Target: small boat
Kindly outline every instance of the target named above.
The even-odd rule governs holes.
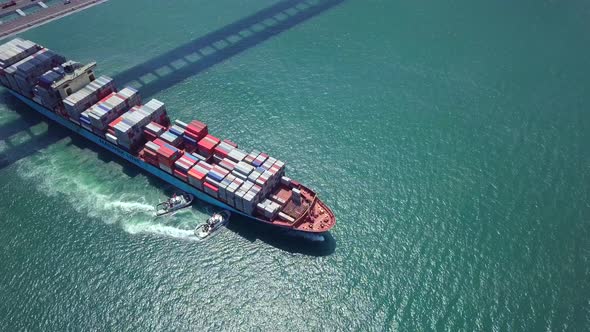
[[[203,239],[209,236],[215,232],[228,223],[231,213],[225,210],[218,213],[213,214],[205,223],[200,225],[195,228],[195,235],[200,238]]]
[[[190,206],[194,198],[194,196],[190,194],[182,194],[178,195],[174,194],[174,196],[167,200],[156,205],[156,216],[160,216],[168,214]]]

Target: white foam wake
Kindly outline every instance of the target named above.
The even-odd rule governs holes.
[[[163,196],[161,191],[150,185],[146,177],[140,176],[131,178],[122,172],[122,165],[115,163],[105,163],[95,158],[95,154],[91,151],[81,150],[75,147],[66,147],[62,144],[57,144],[38,154],[22,160],[18,164],[17,172],[21,177],[32,179],[38,189],[50,196],[58,196],[65,199],[76,211],[101,220],[107,223],[121,225],[124,230],[132,234],[148,233],[179,238],[194,238],[192,229],[201,218],[192,212],[178,214],[168,218],[154,219],[154,204],[161,200]]]

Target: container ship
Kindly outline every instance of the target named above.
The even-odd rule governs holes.
[[[179,189],[190,194],[203,201],[246,217],[250,220],[290,230],[307,233],[325,233],[335,225],[335,216],[312,189],[286,176],[284,162],[258,150],[246,151],[229,139],[223,140],[212,135],[206,123],[196,120],[185,122],[178,120],[170,121],[164,104],[155,98],[143,103],[137,90],[131,87],[116,88],[112,78],[105,76],[95,77],[96,63],[83,64],[69,60],[47,48],[30,41],[16,38],[0,46],[0,82],[12,94],[36,111]]]

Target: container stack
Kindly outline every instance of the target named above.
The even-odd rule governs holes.
[[[221,182],[229,173],[229,171],[218,165],[214,165],[210,171],[209,172],[207,176],[214,180],[218,182]]]
[[[140,97],[135,88],[126,87],[117,93],[114,92],[103,98],[97,103],[85,111],[81,113],[80,122],[91,125],[95,133],[104,133],[108,126],[108,124],[118,117],[125,111],[134,106],[140,104]]]
[[[175,162],[181,157],[182,153],[180,150],[157,138],[153,143],[159,145],[157,152],[159,168],[173,175],[174,166]]]
[[[227,174],[220,183],[219,190],[219,198],[225,202],[229,203],[227,195],[227,187],[232,183],[235,178],[236,177],[231,174]]]
[[[234,207],[242,212],[243,208],[243,198],[246,193],[245,189],[248,188],[253,185],[251,182],[245,181],[244,182],[235,192],[234,195]]]
[[[244,151],[236,148],[234,148],[228,153],[227,157],[233,161],[237,163],[241,162],[247,155]]]
[[[209,171],[205,179],[205,184],[209,185],[208,187],[212,188],[216,195],[218,195],[214,197],[219,197],[219,192],[221,187],[221,183],[225,177],[229,174],[229,171],[223,168],[218,165],[214,165]]]
[[[243,161],[239,161],[241,162],[236,163],[236,165],[232,172],[236,177],[240,178],[245,181],[247,180],[249,175],[251,174],[254,169],[254,167],[248,164]]]
[[[182,138],[174,133],[170,130],[166,131],[160,135],[160,139],[161,139],[170,144],[176,147],[179,147],[182,141]]]
[[[237,164],[227,158],[224,158],[217,164],[230,172],[234,170]]]
[[[209,159],[195,152],[191,152],[193,153],[190,153],[192,157],[193,157],[199,161],[202,161],[207,162],[208,160]]]
[[[188,175],[189,183],[199,189],[203,191],[203,185],[205,178],[208,173],[213,167],[212,165],[208,163],[203,161],[199,161],[198,163],[189,170]]]
[[[266,199],[256,205],[256,210],[267,218],[271,219],[271,220],[275,218],[279,211],[280,207],[277,203],[269,199]]]
[[[144,160],[150,164],[154,166],[159,167],[158,155],[158,151],[160,147],[159,145],[151,141],[148,141],[145,145],[143,150],[141,154]]]
[[[260,155],[260,152],[256,150],[254,150],[248,154],[243,160],[249,164],[253,165],[254,160]]]
[[[12,65],[4,70],[9,87],[27,97],[32,98],[33,96],[33,87],[37,84],[39,77],[52,68],[60,65],[65,62],[65,58],[50,50],[45,48],[44,48]]]
[[[258,175],[255,181],[255,183],[262,187],[263,195],[266,196],[271,190],[271,183],[269,180],[270,176],[270,172],[264,171],[261,173],[257,173],[260,175]],[[258,172],[260,172],[260,171],[261,170],[257,169]]]
[[[262,173],[259,177],[260,181],[269,183],[265,186],[263,190],[266,195],[270,190],[278,185],[280,181],[280,178],[284,175],[285,171],[285,163],[272,157],[269,157],[256,169]],[[253,164],[255,165],[260,163],[263,158],[257,158]]]
[[[89,116],[89,114],[88,109],[80,114],[79,121],[80,125],[87,130],[92,132],[93,130]]]
[[[213,190],[218,194],[217,198],[221,199],[237,209],[251,215],[256,208],[256,204],[262,199],[262,188],[258,185],[248,180],[241,178],[221,167],[216,169],[217,166],[213,166],[213,168],[207,175],[206,181],[209,185],[218,190]]]
[[[253,170],[248,176],[248,180],[255,183],[258,179],[263,173],[262,173],[258,170]]]
[[[257,204],[260,200],[262,197],[262,191],[260,186],[253,184],[243,197],[242,205],[243,207],[243,211],[249,214],[253,213]],[[248,183],[253,183],[249,181],[248,181]]]
[[[235,147],[225,141],[223,141],[215,147],[213,152],[214,158],[218,162],[227,157],[228,155]]]
[[[212,156],[214,149],[220,141],[219,139],[211,135],[207,134],[206,136],[199,141],[198,142],[197,146],[199,154],[204,155],[202,156],[208,157]]]
[[[289,178],[285,176],[282,176],[280,180],[282,185],[289,187],[292,187],[292,180]]]
[[[185,131],[186,130],[182,127],[176,124],[175,124],[171,126],[169,130],[174,134],[180,137],[182,137]]]
[[[262,198],[268,196],[280,182],[284,174],[285,167],[284,163],[263,153],[255,150],[250,153],[238,149],[236,144],[228,140],[220,141],[216,138],[208,134],[196,143],[198,154],[191,154],[201,161],[212,159],[216,163],[212,165],[205,163],[208,167],[199,166],[199,163],[190,169],[188,173],[189,183],[211,195],[246,213],[253,214]],[[204,124],[194,121],[184,127],[184,123],[175,123],[176,129],[169,131],[173,133],[184,129],[183,137],[188,136],[197,137],[195,128],[207,128]],[[278,199],[273,202],[266,203],[260,211],[266,216],[275,217],[280,207],[285,205],[287,201]],[[287,178],[282,181],[289,186],[291,180]]]
[[[187,124],[186,123],[182,121],[177,119],[177,120],[174,121],[174,124],[182,128],[183,129],[187,129],[185,128],[189,125]]]
[[[208,129],[207,125],[199,121],[194,120],[184,127],[184,132],[182,136],[184,140],[186,148],[191,151],[195,151],[197,148],[198,142],[205,137],[208,133]],[[175,124],[180,126],[178,123]]]
[[[252,165],[256,167],[260,167],[266,160],[268,157],[268,155],[264,153],[258,153],[253,162],[252,161]],[[256,153],[253,150],[252,154]]]
[[[189,153],[185,153],[174,163],[174,175],[179,178],[188,183],[188,172],[199,160],[194,157]]]
[[[228,177],[231,177],[231,183],[228,184],[225,189],[226,200],[228,204],[235,207],[235,193],[244,182],[244,181],[231,175],[228,175]]]
[[[143,139],[143,128],[151,122],[162,123],[166,123],[168,121],[165,107],[163,103],[155,99],[153,99],[144,105],[140,106],[135,106],[130,110],[114,121],[109,126],[109,132],[116,136],[119,145],[122,146],[128,150],[133,150]]]
[[[105,76],[101,76],[78,91],[72,94],[65,99],[64,100],[64,107],[71,120],[77,123],[80,117],[81,113],[96,103],[103,98],[116,91],[112,78]]]
[[[159,137],[160,135],[166,131],[165,127],[155,122],[150,122],[149,124],[144,127],[144,129],[143,134],[147,141],[153,141]]]
[[[16,38],[0,46],[0,80],[3,84],[7,85],[7,81],[5,80],[4,73],[3,69],[7,68],[42,49],[41,46],[30,41],[19,38]]]

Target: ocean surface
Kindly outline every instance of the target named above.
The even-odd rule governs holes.
[[[590,327],[590,2],[586,1],[469,1],[339,0],[291,1],[253,0],[181,1],[114,0],[20,34],[80,62],[98,61],[98,72],[139,87],[145,97],[164,101],[172,118],[204,120],[215,135],[234,140],[246,149],[259,148],[287,162],[287,175],[316,189],[337,216],[337,224],[323,242],[313,242],[235,217],[229,227],[208,241],[196,241],[191,230],[217,209],[204,203],[169,218],[153,220],[153,205],[174,192],[174,188],[53,125],[2,90],[0,100],[0,330],[5,331],[238,331],[588,331]]]

